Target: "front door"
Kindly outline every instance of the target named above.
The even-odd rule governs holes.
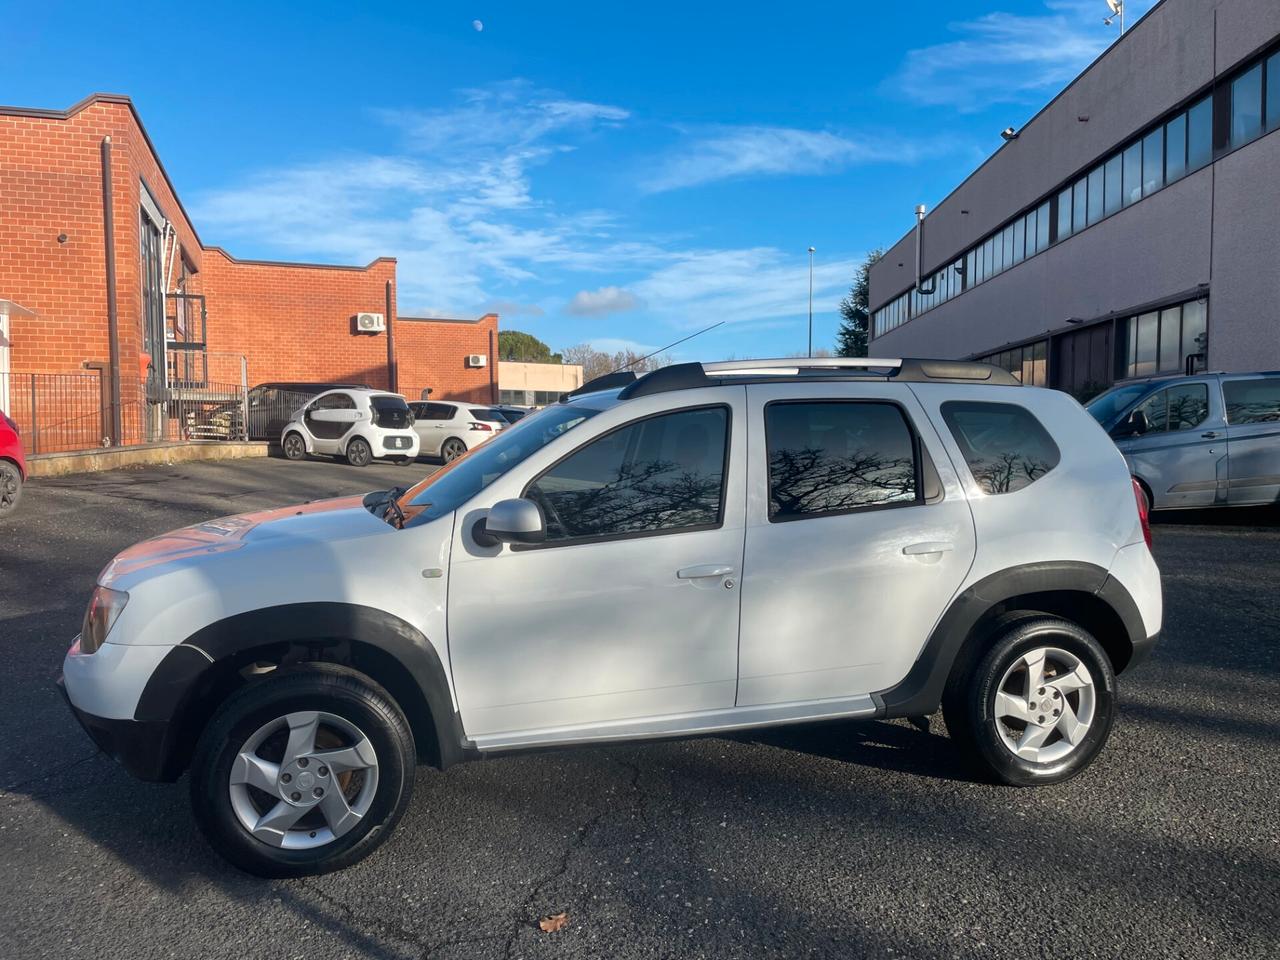
[[[860,697],[891,686],[905,676],[969,569],[976,549],[971,513],[945,452],[908,387],[886,383],[831,383],[799,394],[793,387],[763,385],[747,387],[753,437],[765,438],[751,455],[741,624],[739,706]]]
[[[358,419],[354,401],[344,393],[330,393],[317,398],[307,409],[304,419],[313,440],[313,451],[324,454],[336,454],[344,449],[343,439]]]
[[[1227,411],[1230,466],[1229,502],[1233,505],[1272,504],[1280,501],[1280,376],[1223,377],[1222,384]]]
[[[578,727],[584,736],[601,736],[599,725],[729,708],[734,704],[739,619],[737,582],[742,561],[746,442],[742,387],[705,392],[723,400],[627,422],[592,437],[508,497],[521,492],[540,505],[548,526],[544,545],[478,548],[460,511],[451,557],[448,616],[449,652],[464,729],[483,746],[574,739]]]
[[[1148,397],[1135,407],[1146,415],[1148,429],[1144,434],[1117,437],[1117,445],[1128,461],[1132,473],[1145,482],[1151,491],[1154,508],[1189,508],[1210,506],[1226,497],[1228,472],[1228,437],[1216,386],[1206,379],[1177,383]],[[1120,424],[1129,422],[1126,414]]]

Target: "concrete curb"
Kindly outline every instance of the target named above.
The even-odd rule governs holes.
[[[27,457],[28,477],[49,477],[124,468],[136,466],[261,457],[268,456],[269,443],[263,442],[196,441],[188,442],[155,444],[66,453],[43,454]]]

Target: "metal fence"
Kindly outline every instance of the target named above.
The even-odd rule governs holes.
[[[119,410],[120,430],[116,437],[110,389],[106,370],[86,373],[8,373],[9,415],[18,424],[27,455],[88,450],[114,446],[190,440],[236,440],[246,438],[246,393],[243,382],[175,382],[166,388],[144,380],[122,380]]]

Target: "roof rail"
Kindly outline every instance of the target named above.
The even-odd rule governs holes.
[[[774,359],[675,364],[652,372],[625,386],[619,394],[620,400],[677,390],[711,386],[732,382],[777,380],[786,377],[810,379],[843,380],[876,379],[914,382],[984,383],[994,385],[1021,386],[1020,381],[1009,372],[993,365],[981,362],[909,358],[784,358]]]
[[[637,380],[637,374],[633,371],[614,371],[594,378],[564,395],[566,399],[603,390],[612,389],[625,386]]]

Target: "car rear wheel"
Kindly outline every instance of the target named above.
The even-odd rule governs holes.
[[[951,735],[983,772],[1000,782],[1020,786],[1059,783],[1077,775],[1091,763],[1105,744],[1113,722],[1115,701],[1115,674],[1109,659],[1095,638],[1076,624],[1049,616],[1034,616],[1008,625],[978,660],[950,681],[944,700],[944,716]]]
[[[8,461],[0,461],[0,516],[6,516],[15,510],[21,498],[23,483],[21,473],[15,464]]]
[[[367,441],[357,436],[349,442],[346,449],[346,458],[349,464],[359,467],[367,466],[372,461],[372,451]]]
[[[406,720],[388,693],[359,673],[331,665],[318,664],[287,670],[247,686],[231,696],[214,715],[201,736],[192,762],[191,797],[198,825],[216,851],[239,868],[263,877],[294,877],[338,870],[367,856],[387,838],[407,806],[412,792],[416,753]]]
[[[306,449],[305,442],[300,434],[296,432],[291,432],[285,436],[282,445],[284,454],[287,459],[298,461],[306,458]]]
[[[441,452],[443,458],[447,463],[457,459],[468,451],[464,442],[456,438],[451,438],[446,440],[442,446]]]

